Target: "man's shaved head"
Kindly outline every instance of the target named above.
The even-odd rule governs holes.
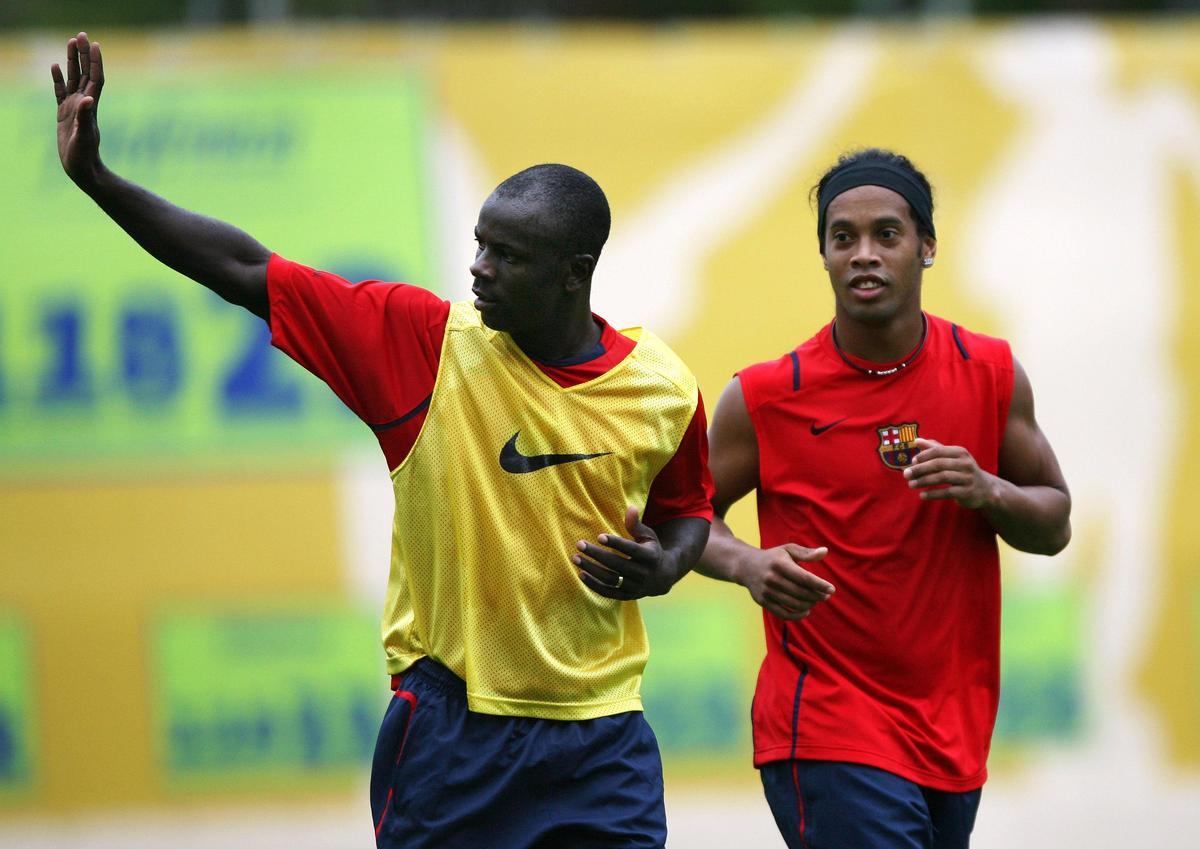
[[[493,197],[522,201],[539,207],[549,218],[548,223],[554,227],[564,253],[588,254],[597,259],[609,235],[611,219],[609,206],[604,192],[592,178],[577,169],[561,164],[540,164],[525,169],[504,180],[493,192]]]

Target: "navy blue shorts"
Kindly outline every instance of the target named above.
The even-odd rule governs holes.
[[[792,760],[767,763],[760,770],[765,794],[783,838],[791,849],[967,849],[981,795],[981,789],[959,793],[933,790],[883,770],[864,765],[834,761]]]
[[[393,681],[394,695],[385,715],[374,754],[370,793],[377,844],[382,849],[549,849],[556,846],[577,849],[662,849],[666,838],[661,761],[657,741],[640,711],[581,721],[568,721],[496,716],[468,711],[464,683],[446,668],[425,657]]]

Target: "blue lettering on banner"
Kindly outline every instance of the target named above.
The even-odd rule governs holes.
[[[167,404],[178,394],[182,377],[182,354],[180,347],[178,324],[174,311],[168,305],[153,309],[130,308],[120,316],[120,343],[121,377],[130,399],[140,405]]]
[[[143,179],[164,167],[178,168],[181,163],[190,163],[206,169],[213,167],[257,168],[280,165],[295,151],[300,132],[294,122],[283,116],[268,116],[246,112],[232,116],[227,109],[208,115],[182,114],[165,108],[141,119],[113,120],[105,129],[106,158],[126,169],[136,169]]]
[[[278,374],[277,356],[272,353],[269,328],[256,318],[252,323],[252,328],[237,358],[222,383],[220,400],[222,409],[233,414],[295,414],[301,407],[300,385]]]
[[[18,762],[17,737],[14,720],[4,705],[0,704],[0,784],[13,783],[18,776],[19,769]]]
[[[374,616],[335,603],[266,609],[192,609],[163,614],[155,633],[155,679],[158,691],[157,725],[165,773],[179,790],[227,788],[229,780],[269,781],[282,785],[311,780],[330,781],[361,770],[369,762],[389,694],[376,649]]]
[[[242,770],[358,767],[369,764],[384,707],[381,703],[384,687],[372,686],[341,694],[337,698],[299,691],[282,701],[247,703],[228,701],[205,705],[176,705],[168,730],[168,767],[177,774],[213,775]]]
[[[64,403],[87,403],[94,399],[93,379],[84,358],[83,345],[83,315],[79,303],[50,307],[44,311],[41,318],[41,329],[47,340],[50,353],[39,386],[39,398],[44,404],[53,405]]]
[[[1025,667],[1011,662],[1008,669],[1002,669],[1000,703],[996,721],[995,734],[999,745],[1023,743],[1047,739],[1068,739],[1076,736],[1081,732],[1083,724],[1083,688],[1080,669],[1067,664],[1038,668]]]

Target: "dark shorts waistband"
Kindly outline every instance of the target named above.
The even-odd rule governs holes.
[[[457,697],[466,700],[466,683],[448,668],[428,657],[422,657],[402,673],[391,676],[391,689],[395,691],[403,688],[405,680],[411,676],[421,679],[425,683],[447,696]]]

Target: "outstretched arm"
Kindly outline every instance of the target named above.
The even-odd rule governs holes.
[[[916,440],[921,449],[905,473],[911,488],[918,489],[923,500],[953,499],[968,508],[981,510],[1001,538],[1018,550],[1039,554],[1055,555],[1066,546],[1071,536],[1069,518],[1071,503],[1069,492],[1052,447],[1036,422],[1031,384],[1023,368],[1014,359],[1014,385],[1008,418],[999,456],[998,476],[984,472],[964,447],[943,445],[933,440]]]
[[[757,438],[747,409],[739,378],[734,378],[723,393],[716,407],[710,432],[710,465],[716,490],[713,502],[715,515],[707,546],[695,570],[709,577],[739,584],[747,588],[755,602],[776,616],[791,620],[806,618],[814,605],[829,598],[835,589],[832,585],[805,569],[801,564],[822,559],[828,552],[826,547],[808,548],[792,542],[764,551],[739,539],[723,519],[729,507],[758,486],[758,449]]]
[[[66,79],[57,63],[50,68],[57,102],[57,131],[60,160],[68,176],[145,250],[169,267],[213,290],[225,300],[244,307],[264,319],[268,316],[266,272],[270,251],[243,231],[228,224],[184,210],[109,171],[100,160],[97,109],[104,82],[103,62],[99,43],[90,43],[85,32],[67,41]]]

